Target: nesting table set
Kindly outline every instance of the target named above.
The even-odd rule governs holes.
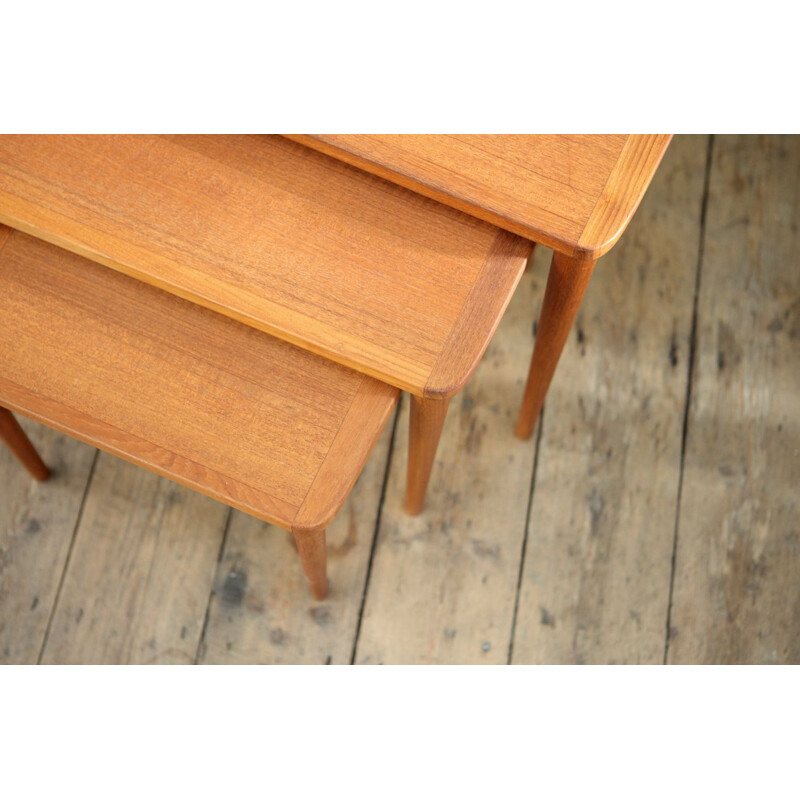
[[[523,439],[531,432],[596,260],[617,241],[640,201],[670,140],[666,135],[533,136],[69,136],[0,136],[0,436],[38,480],[48,472],[10,411],[28,416],[293,532],[315,598],[326,594],[325,528],[346,499],[402,390],[411,394],[406,510],[420,513],[449,400],[469,379],[491,339],[537,241],[555,250],[517,430]]]

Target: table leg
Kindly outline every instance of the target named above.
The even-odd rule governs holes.
[[[540,413],[550,383],[595,265],[597,260],[581,260],[555,253],[552,261],[542,307],[529,374],[516,429],[517,438],[526,439],[530,437]]]
[[[411,515],[419,515],[424,505],[425,495],[449,403],[449,399],[428,399],[411,395],[411,401],[409,431],[409,443],[405,505],[405,510]]]
[[[12,413],[7,409],[0,407],[0,438],[8,447],[20,462],[36,480],[43,481],[47,479],[50,473],[48,468],[44,463],[25,433]]]
[[[304,572],[309,582],[313,597],[319,601],[324,600],[328,591],[326,534],[324,528],[319,530],[293,529],[293,534]]]

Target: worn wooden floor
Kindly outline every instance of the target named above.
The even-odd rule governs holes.
[[[56,474],[39,486],[0,451],[0,663],[798,663],[800,652],[800,138],[676,137],[641,208],[619,245],[599,263],[532,442],[522,443],[512,437],[550,253],[540,249],[473,381],[452,403],[432,480],[426,513],[413,520],[402,513],[408,403],[390,423],[349,501],[329,532],[332,593],[324,604],[311,601],[289,535],[37,424],[22,422]]]

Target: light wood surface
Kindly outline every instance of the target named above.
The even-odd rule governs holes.
[[[519,235],[580,259],[597,259],[613,246],[633,215],[669,143],[671,136],[667,135],[339,135],[289,135],[293,139]]]
[[[316,530],[323,528],[343,503],[395,403],[399,391],[236,322],[16,231],[0,251],[0,401],[6,406],[287,529]]]
[[[697,308],[698,342],[692,391],[678,534],[669,651],[671,663],[800,663],[800,402],[800,146],[798,137],[715,137],[703,264]]]
[[[157,137],[153,136],[1,136],[0,141],[0,221],[205,306],[420,396],[449,396],[462,387],[477,364],[523,270],[530,244],[477,220],[278,136]]]
[[[686,400],[692,316],[701,229],[700,222],[708,144],[708,137],[676,137],[625,237],[596,269],[545,404],[513,649],[513,663],[659,663],[663,662],[681,462],[682,426]]]

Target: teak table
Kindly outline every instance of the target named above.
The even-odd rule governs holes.
[[[596,261],[616,243],[639,204],[672,137],[668,135],[328,135],[289,135],[295,140],[535,242],[553,248],[554,254],[547,284],[526,388],[517,426],[517,436],[529,438],[540,413],[545,396]]]
[[[278,136],[0,136],[0,221],[383,381],[412,395],[406,505],[411,514],[420,512],[449,399],[464,386],[482,356],[520,278],[532,245],[519,237]]]
[[[0,225],[0,405],[0,435],[36,479],[47,478],[47,470],[7,407],[279,526],[291,530],[314,596],[321,600],[327,591],[325,529],[348,495],[398,397],[398,389],[44,242]]]

